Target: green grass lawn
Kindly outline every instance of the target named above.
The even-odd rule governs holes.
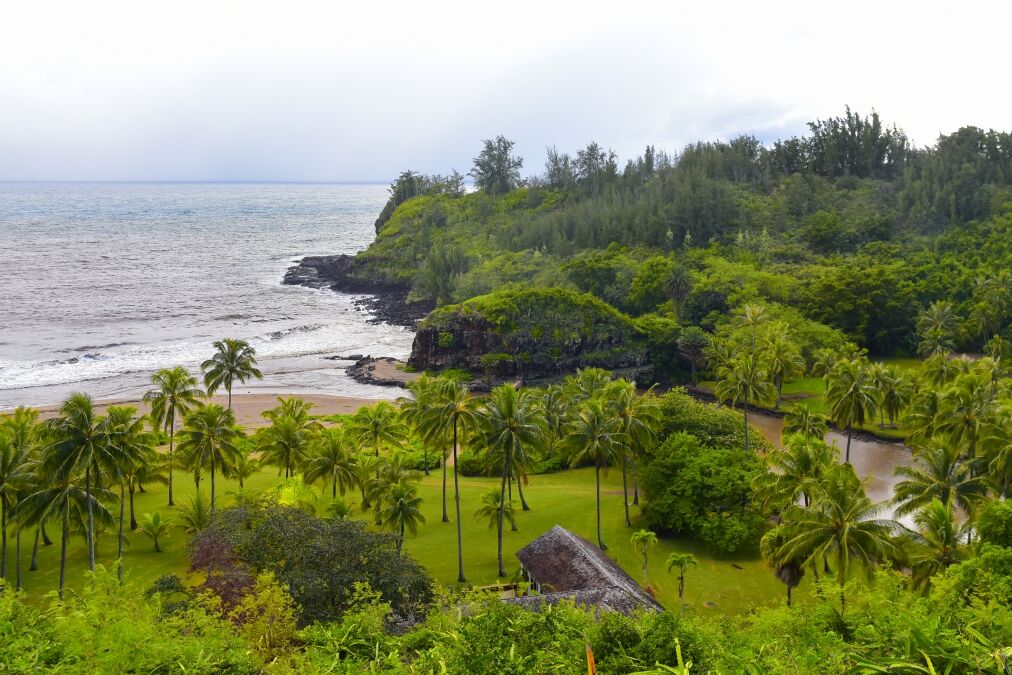
[[[687,572],[686,603],[704,612],[741,612],[756,605],[782,602],[785,590],[755,553],[717,558],[694,542],[664,539],[650,553],[649,582],[663,605],[677,608],[677,580],[663,569],[669,552],[686,551],[695,554],[700,564]],[[525,492],[532,511],[518,513],[519,532],[506,532],[504,547],[507,572],[512,576],[520,567],[513,553],[557,523],[595,542],[594,470],[581,469],[553,474],[532,476]],[[422,563],[440,584],[455,585],[457,573],[455,524],[441,522],[441,475],[435,472],[421,481],[420,487],[426,524],[405,543],[408,553]],[[492,478],[461,478],[465,572],[470,583],[477,585],[497,584],[496,532],[474,518],[481,494],[498,482]],[[171,572],[186,577],[186,533],[174,526],[170,537],[162,542],[163,553],[154,553],[150,540],[138,531],[127,534],[131,543],[123,559],[129,581],[144,589],[160,575]],[[612,470],[602,483],[602,533],[609,552],[637,581],[643,582],[640,559],[628,539],[640,525],[634,521],[633,529],[625,528],[622,515],[621,472]],[[28,572],[33,533],[26,532],[22,541],[23,579],[29,599],[40,599],[57,588],[60,545],[57,526],[49,527],[54,544],[40,547],[38,572]],[[72,590],[84,584],[87,559],[84,537],[76,535],[70,541],[66,585]],[[179,522],[172,509],[166,506],[167,492],[161,485],[135,497],[138,520],[146,512],[160,511],[164,517]],[[112,571],[115,567],[116,531],[102,533],[97,542],[98,561]],[[274,470],[264,470],[246,482],[247,491],[273,488],[282,482]],[[194,491],[192,480],[186,472],[178,472],[175,483],[177,504],[185,504]],[[220,505],[233,503],[237,486],[233,481],[218,480]],[[11,532],[8,577],[13,583],[13,536]],[[448,508],[453,519],[452,474],[449,481]],[[801,598],[807,594],[804,581],[795,596]],[[348,502],[358,499],[356,493],[347,495]]]

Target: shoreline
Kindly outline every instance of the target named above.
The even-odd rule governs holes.
[[[296,397],[313,404],[312,414],[319,415],[342,414],[353,413],[362,407],[383,400],[394,400],[397,396],[386,398],[370,398],[296,392],[262,393],[234,393],[232,397],[232,407],[238,424],[244,427],[256,427],[265,426],[269,423],[262,416],[263,412],[277,406],[277,397]],[[118,399],[103,399],[94,401],[97,414],[103,414],[108,407],[115,405],[130,405],[136,407],[139,413],[147,414],[147,406],[138,396]],[[41,419],[48,419],[54,417],[59,409],[59,404],[38,406],[27,406],[39,411]],[[225,406],[227,402],[227,395],[217,394],[209,399],[214,403]],[[12,411],[8,410],[0,413],[5,414]],[[396,389],[393,393],[400,393]]]

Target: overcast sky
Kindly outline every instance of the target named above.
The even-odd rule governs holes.
[[[846,103],[860,112],[875,107],[887,121],[899,123],[919,145],[966,124],[1012,129],[1008,39],[1012,3],[954,2],[941,3],[857,2],[708,2],[608,3],[498,2],[271,2],[48,2],[7,2],[0,18],[0,180],[388,180],[406,167],[427,172],[467,171],[481,139],[502,133],[517,141],[527,172],[541,170],[546,144],[572,151],[592,138],[627,158],[651,143],[673,152],[692,140],[724,139],[746,131],[767,140],[802,132],[807,120],[841,114]]]

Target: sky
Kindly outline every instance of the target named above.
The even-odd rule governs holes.
[[[1012,17],[1010,2],[690,2],[417,2],[187,2],[33,2],[6,3],[0,21],[0,180],[387,181],[406,168],[430,173],[467,172],[482,140],[502,133],[515,141],[528,174],[542,171],[546,145],[572,152],[593,139],[628,159],[650,144],[674,153],[692,141],[725,139],[747,132],[767,141],[804,132],[806,121],[843,114],[845,104],[862,113],[873,108],[923,146],[963,125],[1012,130],[1012,89],[1008,85],[1007,28]]]

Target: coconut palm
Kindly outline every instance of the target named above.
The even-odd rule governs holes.
[[[503,465],[501,484],[500,511],[497,536],[498,542],[498,573],[500,577],[505,576],[503,557],[503,524],[505,508],[507,481],[516,458],[527,455],[544,444],[544,432],[539,403],[534,391],[525,389],[519,390],[508,383],[495,388],[485,402],[485,407],[480,419],[480,427],[484,443],[491,457],[501,458]]]
[[[734,358],[738,352],[737,347],[732,340],[719,338],[715,336],[710,339],[710,344],[705,348],[704,353],[705,359],[711,371],[716,373],[729,364]]]
[[[168,483],[164,465],[159,454],[150,446],[142,449],[140,458],[132,464],[123,468],[125,476],[129,502],[129,508],[130,530],[136,530],[138,526],[136,516],[134,500],[136,492],[142,489],[144,485],[157,484],[164,485]]]
[[[286,398],[277,396],[278,405],[271,409],[267,410],[262,413],[262,417],[270,422],[282,417],[287,417],[295,419],[304,424],[317,429],[322,428],[322,424],[317,420],[312,419],[310,412],[315,404],[294,396]]]
[[[441,383],[433,405],[425,419],[421,421],[420,431],[424,437],[439,438],[449,436],[452,429],[451,453],[452,451],[458,554],[458,583],[465,583],[462,547],[462,530],[457,462],[457,455],[460,444],[461,434],[477,428],[480,418],[476,403],[464,386],[445,378]],[[444,471],[443,508],[443,522],[448,522],[445,499],[445,469]]]
[[[995,489],[1002,498],[1008,498],[1012,492],[1012,406],[1007,406],[995,414],[982,434],[981,445],[983,452],[983,458],[986,463],[987,471]]]
[[[14,410],[12,414],[0,417],[0,434],[7,433],[12,450],[12,457],[23,457],[20,471],[14,471],[9,483],[14,487],[15,503],[34,491],[41,481],[37,471],[46,440],[44,436],[45,428],[38,420],[39,414],[37,410],[21,406]],[[21,589],[21,543],[22,527],[15,522],[15,564],[16,588]],[[29,571],[38,570],[38,548],[42,527],[37,525],[35,533],[32,559]],[[1,526],[2,536],[6,537],[6,529]],[[10,466],[21,463],[15,458]],[[0,572],[0,578],[4,578],[4,574]],[[5,563],[7,555],[3,555]],[[22,472],[29,472],[25,476]]]
[[[123,563],[125,507],[128,475],[132,474],[136,466],[150,457],[151,453],[150,439],[145,432],[143,419],[136,417],[136,409],[130,406],[112,406],[107,409],[107,414],[100,424],[104,450],[100,455],[100,466],[107,478],[118,482],[120,487],[119,506],[117,562],[117,575],[121,583],[123,578]]]
[[[903,536],[910,543],[909,562],[913,589],[920,589],[926,594],[930,589],[932,577],[946,568],[967,558],[967,548],[962,546],[960,542],[964,534],[968,534],[971,528],[969,521],[960,525],[957,521],[953,503],[940,501],[936,497],[922,507],[914,516],[915,529],[904,528]]]
[[[923,356],[942,355],[952,352],[955,348],[955,341],[958,336],[961,319],[956,313],[951,302],[945,301],[937,301],[932,304],[919,315],[916,322],[917,333],[919,338],[918,353]]]
[[[485,520],[489,529],[497,527],[500,513],[500,505],[502,501],[502,491],[498,488],[493,488],[482,494],[480,505],[475,514],[477,520]],[[516,511],[512,501],[508,499],[502,512],[505,521],[509,522],[512,531],[517,531]]]
[[[779,409],[782,397],[783,383],[805,373],[805,362],[798,347],[789,339],[788,328],[786,324],[778,322],[771,326],[771,330],[767,334],[761,347],[761,356],[764,367],[776,390],[776,397],[774,409]]]
[[[430,444],[434,445],[439,448],[444,479],[444,517],[445,515],[445,487],[446,481],[445,438],[427,438],[423,432],[426,428],[425,421],[431,410],[437,403],[441,385],[440,381],[424,373],[407,386],[412,396],[398,399],[399,414],[411,430],[415,432],[422,441],[424,470],[426,476],[430,475],[428,453]]]
[[[819,439],[792,434],[784,439],[784,447],[770,452],[767,458],[770,471],[756,477],[753,484],[754,498],[767,510],[774,510],[800,501],[806,506],[810,506],[813,495],[826,472],[833,464],[836,450]]]
[[[590,399],[583,404],[567,427],[567,435],[564,442],[570,453],[570,465],[574,467],[591,460],[595,467],[597,530],[598,545],[602,550],[606,549],[601,532],[600,473],[618,461],[626,449],[623,440],[624,435],[620,421],[614,416],[608,413],[600,400]]]
[[[222,466],[222,476],[230,480],[234,480],[238,482],[239,491],[243,490],[245,481],[260,471],[262,467],[259,461],[255,459],[250,455],[240,450],[232,462]]]
[[[784,558],[778,557],[782,554],[785,540],[784,531],[778,527],[766,532],[760,540],[760,553],[765,562],[774,569],[777,579],[785,584],[787,590],[786,601],[787,607],[791,606],[793,589],[799,585],[804,575],[804,560],[800,558]]]
[[[210,508],[212,515],[215,510],[216,484],[215,485],[216,470],[235,461],[241,452],[234,443],[241,436],[235,425],[235,418],[232,411],[210,403],[198,407],[186,415],[179,448],[181,452],[187,459],[188,466],[198,474],[206,467],[210,467]]]
[[[169,537],[171,521],[162,517],[159,511],[152,513],[145,513],[141,520],[140,531],[152,540],[155,552],[161,553],[160,540]]]
[[[957,506],[969,515],[975,513],[977,505],[987,496],[988,484],[986,477],[974,475],[968,462],[962,461],[958,447],[936,442],[932,442],[915,449],[913,464],[895,467],[894,474],[904,479],[894,485],[894,501],[897,505],[896,514],[902,516],[921,510],[930,504],[934,499]]]
[[[767,313],[765,307],[759,304],[751,303],[743,306],[735,317],[738,324],[746,328],[750,335],[751,356],[757,356],[758,340],[758,333],[759,329],[769,318]]]
[[[216,353],[200,365],[204,375],[204,383],[209,397],[223,387],[228,395],[227,410],[231,411],[232,388],[235,382],[243,383],[251,379],[262,379],[262,373],[256,366],[255,349],[244,340],[228,338],[212,343]]]
[[[354,414],[349,423],[348,430],[350,437],[358,443],[361,448],[373,448],[376,457],[379,457],[382,444],[400,448],[406,440],[408,428],[399,417],[396,409],[389,403],[384,400],[374,405],[362,407]]]
[[[977,373],[967,373],[957,377],[952,386],[945,390],[940,401],[939,415],[935,425],[936,432],[949,438],[949,443],[963,449],[966,457],[970,459],[976,459],[978,440],[982,432],[991,422],[998,408],[998,387],[990,378]]]
[[[407,482],[397,482],[384,497],[384,506],[379,513],[380,524],[385,526],[399,533],[397,541],[397,552],[401,553],[406,529],[413,535],[417,532],[418,525],[424,523],[425,519],[420,510],[422,498],[417,496],[416,486]]]
[[[630,541],[642,560],[642,567],[644,578],[644,583],[648,582],[648,556],[650,549],[657,545],[658,541],[656,534],[653,532],[642,528],[631,536]]]
[[[383,507],[386,497],[395,485],[419,480],[422,476],[421,472],[409,467],[404,454],[397,452],[388,458],[379,461],[372,476],[365,477],[365,498],[362,505],[363,510],[371,507],[374,512],[376,523],[380,524],[380,512]]]
[[[623,436],[622,441],[627,450],[622,456],[623,492],[626,527],[631,526],[627,485],[627,460],[632,463],[634,490],[634,503],[638,503],[638,487],[636,486],[635,465],[636,458],[650,448],[656,439],[656,430],[660,424],[660,411],[650,391],[641,396],[637,394],[634,384],[626,380],[617,380],[609,384],[604,396],[609,411],[619,419]]]
[[[16,442],[9,428],[5,424],[0,426],[0,580],[6,579],[7,575],[9,516],[33,484],[35,477],[35,463],[29,449]],[[21,527],[16,523],[16,550],[17,587],[20,588],[20,543]]]
[[[270,425],[262,430],[258,435],[258,446],[261,464],[277,466],[279,471],[283,469],[286,480],[294,476],[296,468],[302,466],[308,458],[310,447],[318,435],[318,424],[313,420],[299,418],[295,416],[282,415],[274,417]]]
[[[873,382],[879,393],[879,413],[887,418],[890,426],[895,426],[895,421],[911,402],[914,396],[915,391],[913,383],[896,365],[882,365],[873,370]]]
[[[829,387],[826,393],[826,401],[830,409],[830,418],[839,426],[845,428],[847,435],[845,461],[849,464],[853,425],[863,425],[867,419],[874,416],[878,404],[876,391],[866,362],[858,360],[844,360],[837,363],[829,375]]]
[[[824,439],[828,431],[828,423],[824,416],[802,407],[787,414],[784,418],[784,423],[782,431],[783,436],[799,435],[808,438],[820,440]]]
[[[570,398],[575,404],[584,400],[598,396],[612,380],[611,373],[600,368],[592,367],[577,370],[576,374],[566,377],[564,387]]]
[[[99,466],[99,455],[103,450],[99,417],[95,412],[91,397],[82,393],[73,393],[62,404],[57,417],[48,421],[55,445],[48,454],[60,462],[52,468],[54,482],[63,483],[83,472],[84,477],[84,503],[88,511],[86,533],[88,551],[89,569],[94,572],[95,564],[94,535],[95,530],[94,511],[94,501],[91,497],[92,488]]]
[[[342,429],[330,428],[321,432],[312,444],[310,456],[305,465],[303,478],[308,484],[323,480],[330,482],[332,487],[332,499],[336,501],[338,493],[343,497],[347,489],[354,487],[358,480],[358,475],[355,458],[351,451],[351,447]]]
[[[706,362],[706,352],[710,344],[710,335],[702,329],[696,326],[688,326],[682,330],[677,339],[676,343],[679,354],[690,364],[690,373],[691,383],[695,385],[698,381],[697,372],[704,367]]]
[[[783,544],[773,557],[778,560],[804,560],[816,564],[820,561],[835,560],[837,579],[840,589],[841,607],[845,608],[844,584],[856,565],[863,567],[869,574],[880,561],[900,557],[900,552],[891,536],[897,525],[894,521],[877,517],[884,511],[884,505],[872,503],[850,464],[835,465],[827,471],[810,507],[792,505],[782,513],[781,526],[784,537]]]
[[[697,561],[692,554],[675,552],[669,555],[666,562],[666,568],[669,573],[673,570],[678,570],[677,576],[679,583],[679,598],[681,609],[684,612],[684,605],[685,575],[688,567],[697,565]]]
[[[151,377],[151,382],[156,388],[145,393],[143,400],[148,403],[150,410],[150,418],[156,427],[169,433],[168,472],[168,506],[174,506],[173,480],[174,440],[177,419],[181,420],[189,410],[196,405],[204,394],[198,387],[197,379],[181,366],[160,370]]]
[[[545,440],[545,456],[554,456],[557,444],[564,435],[571,410],[571,403],[564,389],[559,385],[550,385],[544,389],[541,398],[541,412],[544,418]]]
[[[822,377],[827,391],[829,384],[829,375],[835,366],[840,357],[839,353],[833,349],[823,348],[814,351],[812,354],[812,361],[809,367],[812,375]]]
[[[718,381],[715,388],[716,397],[723,401],[730,401],[732,406],[741,402],[743,407],[745,439],[745,450],[749,451],[748,407],[750,403],[768,400],[773,392],[768,373],[757,358],[749,354],[743,354],[734,358],[718,370]]]

